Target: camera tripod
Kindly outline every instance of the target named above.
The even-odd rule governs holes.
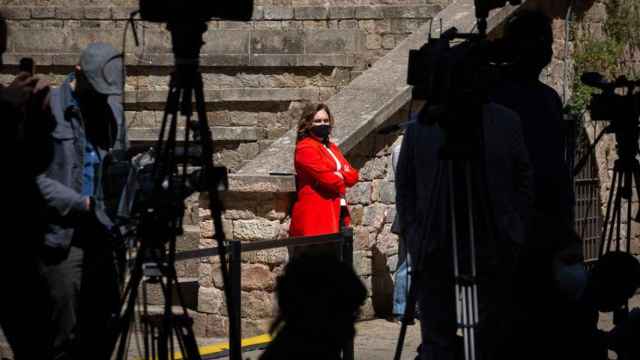
[[[445,241],[452,240],[442,246],[451,246],[456,314],[457,327],[463,335],[463,353],[466,360],[479,360],[478,325],[479,321],[477,249],[479,245],[495,248],[492,209],[488,197],[484,161],[484,145],[484,127],[482,123],[483,103],[475,103],[467,114],[475,117],[472,129],[442,129],[448,138],[442,146],[430,191],[430,201],[427,208],[428,219],[424,219],[425,237],[429,233],[434,221],[434,213],[446,210],[449,216],[448,226],[450,230]],[[400,360],[408,323],[414,318],[418,294],[418,288],[421,284],[420,278],[424,273],[424,266],[427,250],[424,243],[425,239],[417,239],[418,245],[417,259],[412,272],[412,278],[395,354],[394,360]]]
[[[179,289],[175,266],[176,238],[181,233],[184,208],[183,190],[187,181],[188,161],[179,162],[177,157],[194,155],[200,152],[199,160],[214,225],[214,236],[217,241],[226,302],[228,307],[230,330],[230,357],[234,360],[241,360],[240,333],[240,320],[231,309],[232,305],[225,242],[225,236],[222,225],[222,204],[218,192],[227,187],[226,169],[213,167],[213,142],[206,115],[202,76],[198,69],[200,49],[203,43],[202,37],[207,27],[205,22],[181,23],[168,23],[177,67],[171,75],[168,97],[156,149],[159,158],[153,164],[153,190],[150,207],[143,209],[137,234],[140,243],[130,278],[123,295],[117,332],[112,341],[117,360],[126,359],[131,327],[134,318],[139,286],[143,283],[143,309],[141,319],[144,336],[144,360],[156,359],[163,360],[175,359],[174,351],[179,348],[183,359],[200,360],[200,356],[192,327],[193,322],[186,309]],[[146,302],[146,283],[155,283],[160,285],[164,299],[164,314],[149,314]],[[177,152],[178,115],[185,117],[184,154]],[[181,309],[180,314],[173,314],[173,291],[177,292],[177,303]],[[196,121],[192,121],[193,111],[192,97],[195,97]],[[196,149],[192,142],[198,141],[200,149]]]

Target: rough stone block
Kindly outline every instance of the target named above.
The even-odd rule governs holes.
[[[380,35],[376,34],[368,34],[366,37],[366,48],[370,50],[374,50],[382,48],[382,39]]]
[[[375,318],[375,311],[373,306],[372,299],[371,297],[368,297],[363,305],[360,309],[360,313],[359,320],[370,320]]]
[[[254,29],[259,30],[282,30],[285,28],[283,24],[284,22],[280,20],[261,20],[263,21],[258,21],[254,23]]]
[[[270,319],[274,314],[273,294],[262,291],[252,291],[250,292],[242,292],[241,297],[241,317],[245,319],[257,320],[262,319]]]
[[[370,234],[370,228],[361,226],[356,226],[354,233],[354,248],[357,250],[370,250],[372,245]]]
[[[82,19],[84,16],[84,12],[82,8],[80,7],[56,7],[55,13],[55,17],[59,19]]]
[[[397,209],[395,205],[394,206],[390,206],[387,208],[387,212],[385,218],[384,223],[393,224],[394,221],[397,213]]]
[[[283,29],[287,30],[302,29],[303,29],[303,21],[297,20],[293,20],[295,21],[288,20],[290,21],[283,21]]]
[[[224,298],[224,292],[221,290],[214,287],[200,287],[198,293],[198,306],[197,311],[210,314],[222,314],[221,310],[225,303]]]
[[[50,53],[57,52],[65,48],[64,37],[45,29],[22,29],[18,32],[14,32],[8,39],[8,47],[18,53],[25,53],[29,54],[38,53]]]
[[[349,19],[351,20],[339,20],[338,24],[338,28],[341,29],[356,29],[358,26],[358,21],[354,19]]]
[[[418,17],[418,9],[416,6],[404,5],[406,6],[400,5],[390,6],[386,6],[382,7],[382,10],[384,18],[414,18]]]
[[[398,236],[390,232],[391,224],[386,224],[376,239],[376,246],[380,252],[386,255],[392,255],[397,254],[398,250]]]
[[[264,219],[254,219],[252,220],[239,220],[234,222],[233,237],[234,240],[246,241],[259,240],[273,239],[277,238],[279,231],[279,227],[280,225],[278,221],[271,221]]]
[[[303,32],[296,30],[290,31],[254,31],[251,41],[251,53],[264,54],[272,53],[279,54],[298,54],[304,51]]]
[[[393,35],[384,35],[382,38],[382,47],[385,49],[392,49],[396,46],[395,39]]]
[[[129,19],[131,13],[137,10],[137,7],[124,7],[119,6],[111,8],[112,14],[112,18],[115,20],[124,20]]]
[[[381,202],[385,204],[394,204],[395,202],[395,184],[387,181],[385,181],[380,183],[379,196]]]
[[[348,189],[346,196],[347,196],[347,200],[349,204],[362,204],[366,205],[371,202],[372,186],[371,182],[366,182],[362,181],[355,184],[352,188]]]
[[[247,159],[251,159],[258,155],[259,151],[259,146],[256,141],[252,143],[247,143],[241,144],[238,146],[238,150],[242,155],[244,157]]]
[[[288,248],[285,246],[276,248],[264,250],[248,252],[243,253],[242,260],[251,263],[258,263],[270,265],[278,265],[286,263],[289,259],[289,255]]]
[[[377,229],[381,227],[384,222],[385,217],[386,213],[386,208],[383,204],[375,203],[365,207],[364,210],[363,221],[363,225],[372,227]]]
[[[241,322],[242,331],[243,335],[248,337],[260,335],[267,333],[269,329],[271,323],[271,319],[265,320],[257,320],[243,319]]]
[[[294,7],[294,18],[302,20],[324,20],[328,18],[329,10],[327,7],[312,7]]]
[[[111,19],[112,17],[111,12],[111,8],[105,7],[84,7],[84,18],[90,20],[107,19]]]
[[[264,19],[269,20],[285,20],[293,18],[293,8],[286,6],[270,6],[264,8]]]
[[[387,258],[387,266],[389,270],[390,271],[395,273],[396,272],[398,267],[398,263],[399,255],[392,255]],[[395,282],[395,278],[394,276],[394,280]]]
[[[363,206],[359,205],[355,205],[357,206],[351,206],[349,207],[350,211],[351,219],[353,225],[360,225],[362,222],[363,214],[364,210]]]
[[[255,66],[266,67],[290,67],[299,65],[299,55],[281,54],[252,54],[251,59],[251,65]]]
[[[268,266],[260,264],[242,264],[241,287],[243,291],[263,290],[268,291],[272,291],[275,286],[275,275],[270,271]]]
[[[392,28],[390,29],[392,33],[402,34],[406,34],[411,33],[417,30],[426,20],[424,19],[391,19],[390,23]]]
[[[204,36],[205,44],[202,49],[202,53],[213,54],[244,54],[249,52],[249,47],[250,31],[246,30],[230,30],[211,30],[206,32]]]
[[[355,9],[355,17],[358,19],[379,19],[383,18],[383,14],[382,7],[376,6],[356,6]]]
[[[329,8],[329,13],[328,17],[331,19],[351,19],[355,17],[355,9],[352,5],[347,7],[333,7]]]
[[[253,7],[253,11],[251,19],[255,22],[256,21],[260,20],[264,20],[265,11],[264,13],[265,6],[256,5]]]
[[[29,19],[32,15],[31,8],[22,6],[7,6],[2,8],[2,14],[5,19],[14,20],[24,20]]]
[[[330,53],[353,52],[357,51],[357,39],[355,31],[333,30],[319,30],[317,31],[305,31],[304,35],[305,53]]]
[[[303,28],[306,29],[327,29],[329,28],[327,20],[302,20]]]
[[[380,179],[384,178],[386,170],[387,164],[387,160],[380,158],[373,158],[365,163],[365,164],[360,170],[360,174],[361,180],[367,180]]]
[[[31,16],[33,19],[37,19],[54,18],[55,16],[55,7],[45,6],[36,6],[31,9]]]
[[[354,251],[354,264],[353,262],[354,269],[358,275],[362,276],[366,276],[371,275],[372,271],[372,263],[369,251],[363,251],[357,250],[359,251]]]

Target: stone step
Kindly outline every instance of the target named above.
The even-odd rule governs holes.
[[[210,128],[215,142],[253,142],[258,140],[258,129],[254,127],[245,127],[241,126],[237,127],[214,126]],[[132,128],[128,129],[128,137],[131,142],[153,142],[157,141],[160,131],[160,127],[155,128]],[[177,135],[176,139],[181,142],[184,138],[184,127],[177,128]]]

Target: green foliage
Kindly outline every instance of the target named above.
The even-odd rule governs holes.
[[[609,0],[606,4],[608,17],[605,26],[608,36],[619,42],[624,43],[635,49],[640,49],[640,1],[636,0]]]
[[[595,89],[584,85],[580,80],[580,74],[587,72],[598,72],[603,74],[610,79],[614,78],[618,72],[618,68],[619,60],[623,54],[624,46],[623,44],[611,38],[601,39],[603,40],[589,39],[583,42],[578,42],[576,50],[574,54],[574,73],[576,74],[573,85],[573,95],[569,105],[572,112],[577,113],[584,112]]]
[[[592,95],[596,90],[585,85],[580,81],[580,75],[584,72],[598,72],[611,79],[624,74],[630,76],[629,71],[634,69],[622,68],[623,58],[626,49],[635,49],[640,50],[640,0],[607,0],[605,4],[607,9],[607,19],[604,25],[605,38],[596,38],[588,32],[583,33],[574,28],[576,42],[574,56],[574,72],[573,95],[569,105],[571,112],[582,113],[586,108]]]

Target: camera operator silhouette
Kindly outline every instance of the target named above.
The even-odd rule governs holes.
[[[50,346],[51,333],[47,323],[50,313],[48,297],[40,259],[40,250],[43,245],[46,228],[45,205],[35,181],[35,176],[44,170],[51,160],[50,135],[53,128],[53,123],[46,107],[49,90],[48,83],[25,72],[20,72],[7,87],[0,86],[0,116],[3,128],[1,144],[2,164],[10,173],[4,176],[2,191],[3,208],[2,215],[2,239],[0,243],[0,280],[3,290],[0,299],[0,325],[16,360],[51,359]],[[8,36],[7,23],[0,13],[0,68],[2,68],[2,57],[7,48]]]
[[[427,124],[432,113],[426,108],[421,111],[418,121],[407,128],[399,157],[396,178],[397,197],[396,201],[402,233],[406,240],[414,269],[413,280],[418,290],[418,301],[422,340],[420,360],[453,360],[460,352],[457,332],[452,243],[452,213],[448,196],[451,183],[455,196],[455,214],[458,224],[456,229],[463,248],[469,248],[469,215],[466,207],[468,196],[472,196],[477,249],[479,320],[480,352],[485,354],[481,359],[493,359],[495,344],[499,341],[510,299],[508,295],[516,249],[523,240],[527,201],[530,197],[531,172],[518,116],[507,108],[493,103],[475,103],[467,90],[478,68],[477,57],[464,48],[457,48],[450,58],[454,63],[450,66],[456,79],[446,95],[448,112],[432,125]],[[442,156],[445,148],[456,151],[455,144],[465,149],[468,159],[449,162]],[[468,194],[464,161],[469,161],[471,171],[472,195]],[[467,251],[458,256],[467,259],[472,255]],[[478,200],[483,195],[487,201]]]
[[[48,213],[48,223],[43,258],[53,311],[51,322],[54,328],[53,353],[55,359],[86,358],[98,359],[109,356],[110,323],[119,306],[119,285],[114,256],[114,240],[111,235],[112,223],[107,206],[110,167],[126,149],[126,136],[123,112],[120,99],[123,87],[122,55],[107,43],[92,43],[84,50],[75,69],[58,88],[52,90],[49,105],[55,121],[53,161],[43,174],[39,175],[37,181],[46,202]]]
[[[366,288],[350,266],[336,259],[335,254],[325,254],[303,253],[289,262],[285,268],[284,274],[278,278],[276,290],[279,312],[270,330],[276,336],[259,359],[264,360],[297,360],[301,359],[318,360],[337,360],[342,359],[341,353],[346,344],[354,338],[355,334],[354,324],[360,309],[366,298]]]
[[[563,127],[562,102],[555,90],[540,81],[541,72],[551,61],[553,54],[553,33],[551,19],[538,10],[524,10],[506,21],[504,38],[500,41],[512,65],[507,71],[505,79],[493,91],[492,100],[516,112],[521,119],[524,139],[533,171],[533,205],[527,214],[531,222],[527,225],[526,237],[518,259],[514,288],[515,305],[514,313],[516,328],[511,332],[519,337],[519,346],[514,345],[514,349],[529,349],[523,357],[539,358],[547,355],[539,344],[551,340],[545,331],[549,313],[555,304],[549,295],[553,292],[551,266],[554,255],[568,246],[568,237],[557,235],[572,227],[574,197],[569,168],[564,159],[565,149]]]

